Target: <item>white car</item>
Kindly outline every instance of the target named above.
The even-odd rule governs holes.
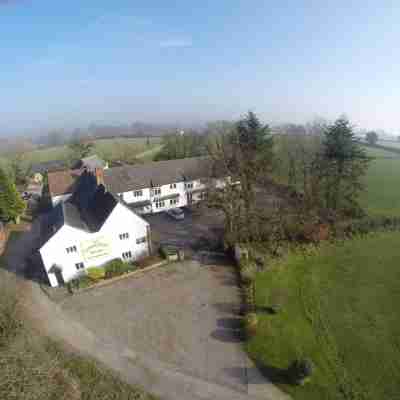
[[[179,208],[172,208],[174,209],[167,210],[166,213],[172,217],[177,220],[183,220],[185,216],[183,210]]]

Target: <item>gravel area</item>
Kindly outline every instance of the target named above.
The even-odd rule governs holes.
[[[240,340],[239,321],[237,314],[239,306],[239,295],[232,267],[226,264],[210,265],[206,266],[195,261],[188,261],[171,265],[136,278],[129,278],[113,285],[76,295],[65,300],[62,304],[63,310],[86,326],[103,341],[112,340],[120,345],[145,354],[154,359],[177,366],[181,371],[199,378],[229,386],[241,391],[246,391],[245,363],[246,358],[239,344]]]

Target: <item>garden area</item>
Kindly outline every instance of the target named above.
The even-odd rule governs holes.
[[[279,260],[274,261],[267,269],[255,275],[255,310],[246,319],[248,334],[247,350],[249,354],[271,379],[296,399],[395,399],[400,390],[399,353],[400,316],[397,309],[400,298],[398,283],[400,279],[398,244],[400,240],[400,232],[382,232],[335,243],[326,242],[318,247],[312,246],[291,253]],[[308,377],[308,382],[301,384],[304,377]]]
[[[109,262],[104,267],[96,267],[88,268],[82,275],[67,283],[67,289],[72,294],[75,290],[84,289],[98,284],[102,282],[113,280],[115,278],[130,274],[137,271],[143,270],[149,267],[163,262],[163,259],[157,256],[149,256],[139,261],[131,262],[124,262],[120,259],[116,259]]]

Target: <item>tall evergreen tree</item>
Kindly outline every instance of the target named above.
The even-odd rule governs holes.
[[[26,207],[25,203],[21,198],[16,188],[15,184],[4,171],[5,170],[0,169],[0,220],[7,221],[12,220],[16,221],[19,217],[24,211]]]
[[[367,170],[370,159],[355,136],[351,123],[344,117],[338,119],[326,129],[323,145],[323,162],[327,164],[325,166],[326,180],[326,204],[327,208],[337,212],[354,212],[359,210],[358,197],[360,192],[363,188],[363,183],[362,179]]]
[[[262,179],[271,171],[273,163],[273,140],[269,126],[261,123],[256,114],[250,111],[244,118],[237,123],[232,135],[231,139],[233,150],[233,158],[232,163],[237,176],[241,183],[243,200],[247,214],[247,218],[250,222],[252,209],[254,209],[255,195],[255,191],[256,185],[261,183]]]

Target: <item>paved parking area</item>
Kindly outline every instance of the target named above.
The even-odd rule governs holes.
[[[164,212],[143,217],[151,224],[153,242],[156,247],[159,243],[171,244],[191,250],[216,250],[219,246],[222,235],[223,223],[223,218],[222,213],[202,207],[204,208],[191,210],[184,207],[185,216],[185,220],[176,220]]]
[[[242,392],[246,392],[246,358],[241,348],[238,313],[240,305],[239,291],[236,285],[236,279],[232,266],[220,262],[216,265],[203,265],[196,261],[188,261],[170,265],[135,278],[128,278],[112,285],[81,293],[67,299],[61,305],[64,311],[87,327],[103,342],[117,342],[119,346],[126,347],[173,366],[185,373],[202,379],[231,387]]]

